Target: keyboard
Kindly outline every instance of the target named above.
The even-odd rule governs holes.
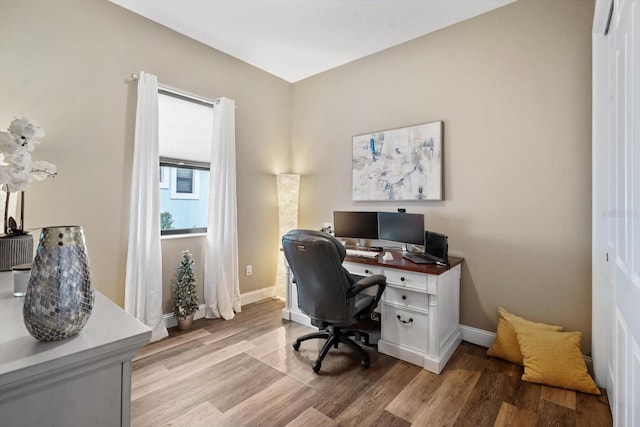
[[[435,264],[439,261],[433,258],[432,258],[428,255],[424,254],[408,253],[403,253],[403,258],[407,259],[415,263],[420,264]]]
[[[358,250],[350,249],[346,249],[346,251],[347,255],[354,256],[373,258],[379,255],[379,252],[367,251]]]

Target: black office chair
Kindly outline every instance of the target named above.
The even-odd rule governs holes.
[[[298,305],[301,311],[310,317],[312,325],[317,326],[321,331],[299,337],[292,346],[297,352],[302,341],[318,338],[327,339],[312,369],[318,374],[320,370],[322,362],[331,347],[337,348],[339,343],[343,343],[357,350],[361,355],[361,362],[365,369],[369,367],[370,357],[367,351],[350,338],[354,336],[363,337],[365,345],[369,345],[369,335],[362,331],[341,329],[355,324],[358,320],[370,316],[376,307],[386,285],[386,276],[374,275],[356,281],[342,265],[346,252],[345,248],[337,239],[326,233],[310,230],[292,230],[282,237],[284,252],[293,274],[298,291]],[[361,292],[373,286],[378,287],[375,297]]]

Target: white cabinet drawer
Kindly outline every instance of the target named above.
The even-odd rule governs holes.
[[[385,289],[384,296],[384,300],[385,302],[401,306],[412,308],[423,311],[428,311],[428,295],[425,293],[407,289],[409,288],[400,288],[388,285]]]
[[[408,310],[386,304],[383,304],[383,320],[381,324],[381,339],[388,342],[402,346],[408,347],[426,353],[428,350],[428,325],[429,319],[427,314]]]
[[[387,278],[387,282],[394,284],[399,286],[406,287],[427,291],[427,275],[388,268],[384,270],[384,274]]]
[[[360,264],[348,262],[344,262],[343,266],[349,273],[354,274],[360,276],[370,276],[376,274],[382,274],[382,268],[376,266],[372,266],[364,264]],[[366,289],[362,292],[368,295],[375,296],[377,292],[378,288],[376,287],[373,287]],[[378,306],[375,310],[376,312],[380,312],[379,308],[382,301],[381,299]]]
[[[343,267],[348,270],[352,274],[363,276],[368,276],[376,274],[383,274],[381,267],[363,264],[360,264],[348,262],[344,262]]]

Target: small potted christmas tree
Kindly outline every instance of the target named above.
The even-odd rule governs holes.
[[[191,253],[186,249],[182,254],[182,259],[177,269],[177,274],[173,297],[174,315],[178,322],[178,326],[180,330],[190,330],[194,314],[198,311],[199,306],[196,288],[195,275],[193,269],[194,262]]]

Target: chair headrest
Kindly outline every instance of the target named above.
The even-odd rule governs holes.
[[[343,244],[334,237],[326,233],[314,230],[295,229],[288,232],[282,237],[283,245],[285,240],[290,242],[311,243],[317,243],[322,242],[334,245],[340,257],[340,260],[343,261],[346,255],[346,250]]]

